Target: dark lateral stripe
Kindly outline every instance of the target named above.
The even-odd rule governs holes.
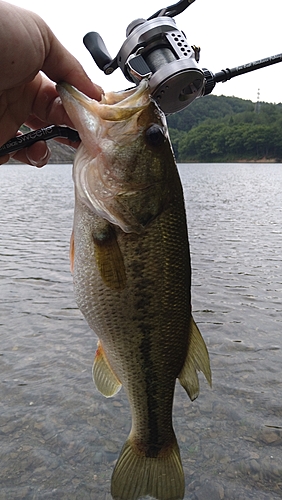
[[[148,413],[149,423],[149,429],[148,444],[145,451],[145,456],[153,458],[157,456],[161,448],[159,428],[159,408],[157,396],[158,394],[158,383],[155,377],[154,368],[155,361],[153,361],[152,356],[150,334],[149,328],[144,324],[141,325],[143,337],[140,347],[142,362],[142,370],[145,377],[145,381]]]

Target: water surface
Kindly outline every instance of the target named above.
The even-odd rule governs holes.
[[[281,339],[282,315],[282,268],[281,263],[282,241],[282,165],[270,164],[194,165],[179,166],[185,193],[193,269],[193,284],[192,291],[194,315],[209,348],[213,374],[213,390],[201,379],[201,395],[192,404],[183,389],[177,385],[174,409],[174,423],[181,450],[186,482],[186,500],[268,500],[282,498],[282,362]],[[1,291],[0,302],[0,462],[0,499],[110,500],[110,480],[114,464],[130,428],[129,407],[123,390],[114,398],[108,400],[98,393],[92,381],[91,370],[97,339],[84,320],[74,301],[68,255],[73,209],[73,190],[70,165],[48,166],[41,170],[25,166],[8,165],[0,167],[0,215],[1,219],[0,264]]]

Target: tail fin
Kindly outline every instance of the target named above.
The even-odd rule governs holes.
[[[171,446],[164,451],[161,450],[157,458],[148,457],[134,446],[132,441],[129,437],[124,445],[114,470],[111,483],[111,493],[114,500],[136,500],[148,495],[157,500],[183,500],[185,490],[184,475],[178,445],[174,435],[174,440]]]

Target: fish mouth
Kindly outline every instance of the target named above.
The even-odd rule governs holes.
[[[62,101],[63,105],[73,124],[78,131],[82,141],[91,156],[94,157],[100,152],[99,144],[105,136],[127,136],[130,141],[130,136],[134,139],[135,130],[137,126],[137,119],[141,112],[150,105],[152,99],[150,95],[148,80],[143,79],[138,87],[120,92],[109,92],[104,94],[99,102],[86,96],[70,84],[63,82],[57,85],[57,90]]]
[[[137,87],[117,92],[109,92],[102,94],[101,100],[97,101],[87,96],[71,85],[65,82],[60,82],[56,87],[59,94],[63,101],[66,97],[66,94],[68,94],[82,105],[90,109],[96,104],[98,108],[102,110],[98,113],[105,119],[112,120],[127,119],[132,113],[137,112],[138,108],[143,109],[150,101],[149,83],[148,79],[144,78]],[[113,107],[115,105],[115,112],[113,113]],[[115,113],[118,115],[115,117]]]

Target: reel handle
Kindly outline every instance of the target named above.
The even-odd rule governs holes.
[[[96,32],[90,32],[85,35],[83,39],[83,43],[90,53],[98,67],[108,75],[112,73],[117,67],[117,63],[116,58],[113,60],[109,53],[101,36]]]

